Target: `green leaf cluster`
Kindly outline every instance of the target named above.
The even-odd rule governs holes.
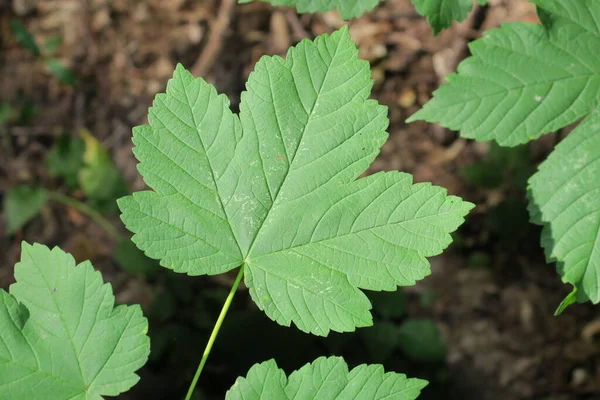
[[[564,127],[581,119],[586,118],[556,149],[529,181],[530,214],[533,222],[544,225],[542,241],[548,260],[557,262],[557,269],[563,280],[577,287],[577,297],[580,301],[588,299],[595,303],[600,302],[600,287],[597,282],[600,275],[600,203],[598,199],[598,183],[600,144],[598,139],[600,94],[600,55],[596,49],[600,48],[600,3],[594,0],[533,0],[543,24],[514,23],[486,32],[483,38],[470,44],[472,55],[458,66],[457,72],[446,77],[448,82],[435,92],[433,99],[408,120],[439,122],[442,126],[461,131],[461,136],[478,140],[496,140],[500,145],[515,146]]]

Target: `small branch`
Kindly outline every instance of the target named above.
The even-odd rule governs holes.
[[[214,343],[236,292],[244,274],[244,265],[242,265],[239,271],[235,281],[223,306],[205,349],[204,353],[187,394],[184,400],[190,400],[202,371],[205,365]]]
[[[229,26],[236,2],[236,0],[222,0],[221,3],[216,20],[212,24],[207,43],[203,50],[191,69],[191,73],[195,76],[205,76],[211,69],[221,49],[225,32]]]
[[[118,231],[103,215],[86,204],[73,198],[57,192],[47,192],[50,199],[75,209],[86,215],[102,228],[111,238],[118,242],[124,240]]]

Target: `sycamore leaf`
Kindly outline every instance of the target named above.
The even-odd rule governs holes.
[[[501,28],[487,31],[483,38],[470,44],[472,55],[458,66],[458,72],[447,76],[448,82],[435,91],[433,98],[419,111],[411,117],[408,121],[421,120],[439,122],[442,126],[461,131],[461,136],[483,141],[494,139],[501,145],[512,146],[529,141],[549,132],[554,131],[578,120],[600,104],[600,52],[596,51],[600,46],[600,2],[593,0],[532,0],[539,7],[539,13],[544,25],[525,23],[504,24]]]
[[[545,225],[542,232],[542,242],[548,261],[556,261],[558,271],[562,278],[563,282],[573,284],[578,290],[574,291],[580,301],[588,298],[594,303],[600,303],[600,200],[600,111],[594,111],[565,139],[556,148],[540,166],[539,171],[530,178],[529,183],[530,213],[534,222]],[[573,303],[574,293],[567,302]]]
[[[146,335],[147,323],[139,306],[121,306],[114,308],[114,299],[110,285],[104,284],[101,276],[88,261],[76,266],[73,257],[58,248],[51,249],[39,244],[30,245],[23,242],[21,260],[15,267],[15,277],[17,282],[10,287],[10,294],[0,289],[0,399],[12,399],[45,400],[49,398],[99,400],[104,396],[115,396],[131,388],[139,379],[134,372],[146,363],[149,352],[149,339]]]
[[[464,21],[472,9],[474,0],[411,0],[417,11],[421,15],[425,17],[431,26],[435,34],[451,26],[455,21],[460,22]],[[480,4],[484,5],[488,2],[485,0],[477,0]]]
[[[274,5],[288,6],[292,6],[296,7],[299,13],[303,13],[324,12],[336,9],[339,11],[341,17],[345,20],[359,17],[367,11],[373,10],[381,0],[259,0],[264,2],[268,2]],[[239,3],[248,3],[255,0],[239,0]]]
[[[48,192],[44,189],[39,187],[19,186],[9,190],[6,194],[4,201],[4,212],[7,224],[7,230],[9,234],[14,233],[39,214],[46,202],[48,197]]]
[[[252,366],[246,377],[239,377],[226,395],[226,400],[278,400],[282,399],[309,400],[315,399],[324,400],[346,399],[363,400],[389,399],[400,400],[415,400],[428,382],[420,379],[408,378],[403,374],[391,372],[385,373],[382,365],[370,365],[362,364],[349,371],[347,365],[341,357],[321,357],[311,363],[292,373],[288,378],[283,370],[279,369],[275,361],[271,360]]]
[[[473,205],[427,183],[413,184],[411,175],[398,172],[380,173],[357,180],[375,158],[387,137],[386,108],[368,99],[372,84],[368,62],[357,60],[357,50],[346,28],[313,41],[306,40],[290,50],[286,59],[264,56],[256,66],[242,95],[239,117],[228,110],[229,101],[203,80],[194,78],[179,65],[164,94],[157,95],[148,116],[150,125],[134,128],[135,155],[140,162],[138,169],[153,191],[138,192],[119,201],[123,222],[135,234],[132,239],[149,257],[160,259],[163,266],[192,275],[219,274],[245,264],[245,282],[255,303],[272,319],[287,327],[292,321],[303,331],[326,336],[330,330],[341,332],[372,324],[370,301],[360,289],[395,291],[397,286],[411,285],[431,272],[426,257],[439,254],[451,243],[451,236]]]

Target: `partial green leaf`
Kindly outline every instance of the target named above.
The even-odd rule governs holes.
[[[473,7],[473,0],[411,0],[417,11],[420,15],[424,16],[432,27],[433,31],[436,35],[441,31],[451,26],[455,21],[460,22],[464,21]],[[488,2],[485,0],[478,0],[479,4],[483,5]]]
[[[9,234],[14,233],[39,214],[40,211],[45,204],[48,196],[46,190],[40,187],[18,186],[11,189],[6,193],[4,201],[4,213],[7,224],[7,230]]]
[[[23,24],[16,20],[10,20],[9,25],[10,29],[19,44],[36,56],[40,56],[41,52],[39,46],[38,46],[34,37],[28,29]]]
[[[240,117],[228,110],[229,101],[201,79],[195,79],[179,65],[164,94],[158,94],[149,113],[150,125],[134,128],[135,155],[140,161],[138,169],[153,191],[138,192],[119,201],[124,223],[135,234],[132,239],[148,256],[160,259],[163,266],[192,275],[219,274],[245,264],[245,281],[256,304],[272,319],[287,327],[293,322],[303,331],[326,336],[330,330],[341,332],[372,324],[370,301],[360,289],[394,291],[399,286],[411,285],[431,272],[426,257],[440,254],[451,241],[450,232],[455,231],[473,205],[427,183],[413,184],[411,175],[399,172],[381,173],[357,180],[368,167],[387,138],[386,108],[368,99],[372,85],[368,62],[357,60],[357,50],[345,28],[330,35],[322,35],[313,42],[306,40],[288,52],[287,59],[266,56],[258,62],[242,96]]]
[[[110,211],[114,205],[115,200],[119,197],[127,194],[127,186],[120,172],[111,159],[109,154],[99,141],[86,130],[84,129],[81,134],[85,144],[85,150],[83,156],[84,166],[78,171],[78,178],[79,184],[86,196],[93,202],[96,207]]]
[[[321,357],[311,363],[294,372],[287,378],[284,371],[278,368],[274,359],[253,366],[248,372],[247,377],[239,377],[226,395],[226,400],[278,400],[283,399],[306,400],[318,399],[323,400],[345,399],[366,400],[384,399],[407,400],[414,400],[419,396],[421,391],[428,383],[421,379],[408,378],[403,374],[391,372],[385,373],[383,366],[362,364],[349,371],[347,364],[339,357]]]
[[[446,356],[446,345],[439,329],[434,321],[430,319],[415,319],[408,320],[402,324],[399,330],[400,339],[399,340],[399,345],[408,356],[415,360],[423,362],[440,362],[444,360]]]
[[[572,291],[563,299],[555,311],[554,315],[557,316],[561,314],[568,307],[573,304],[577,302],[577,297],[578,291],[577,287],[574,286]]]
[[[50,73],[60,80],[60,82],[71,86],[76,86],[76,79],[74,75],[71,70],[67,67],[59,60],[51,57],[46,59],[46,64]]]
[[[538,7],[543,26],[527,23],[504,24],[501,28],[485,32],[483,38],[470,44],[472,56],[459,64],[457,73],[449,74],[446,83],[435,92],[433,99],[409,119],[439,122],[442,126],[461,131],[461,136],[483,141],[493,139],[503,146],[515,146],[561,128],[580,119],[600,104],[600,53],[594,49],[600,48],[600,28],[596,21],[600,21],[600,2],[593,0],[532,0]]]
[[[540,165],[539,170],[529,181],[529,209],[532,221],[544,226],[541,240],[548,262],[556,261],[558,272],[562,278],[563,282],[572,284],[578,289],[577,293],[578,299],[585,300],[580,296],[585,296],[594,303],[600,303],[600,288],[598,284],[600,277],[600,181],[600,111],[595,111],[558,145],[545,162]]]
[[[299,13],[312,13],[319,12],[321,13],[332,10],[338,10],[342,18],[346,20],[359,17],[367,11],[373,10],[381,0],[259,0],[261,1],[270,3],[274,5],[287,6],[291,6],[296,7]],[[255,0],[239,0],[240,4],[248,3]]]
[[[46,162],[51,176],[56,177],[61,177],[70,188],[75,188],[79,185],[77,177],[79,172],[83,167],[83,156],[85,149],[85,142],[79,138],[74,138],[67,134],[64,134],[59,137],[51,150],[47,154]]]
[[[147,336],[147,322],[138,306],[121,306],[114,308],[114,298],[110,285],[104,283],[101,276],[88,261],[76,266],[73,257],[57,248],[51,250],[42,245],[23,243],[21,260],[15,267],[16,283],[11,286],[10,294],[0,289],[0,399],[11,399],[46,400],[50,397],[58,399],[100,400],[105,396],[115,396],[131,388],[140,379],[134,372],[146,363],[149,352],[149,340]]]

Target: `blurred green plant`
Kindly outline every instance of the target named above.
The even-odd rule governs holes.
[[[56,77],[61,83],[71,86],[75,86],[77,81],[72,71],[56,58],[52,56],[62,44],[62,38],[59,36],[53,36],[47,39],[42,49],[38,44],[33,34],[27,28],[27,27],[17,20],[12,19],[9,23],[9,27],[17,42],[25,49],[32,53],[34,56],[42,58],[50,74]]]

